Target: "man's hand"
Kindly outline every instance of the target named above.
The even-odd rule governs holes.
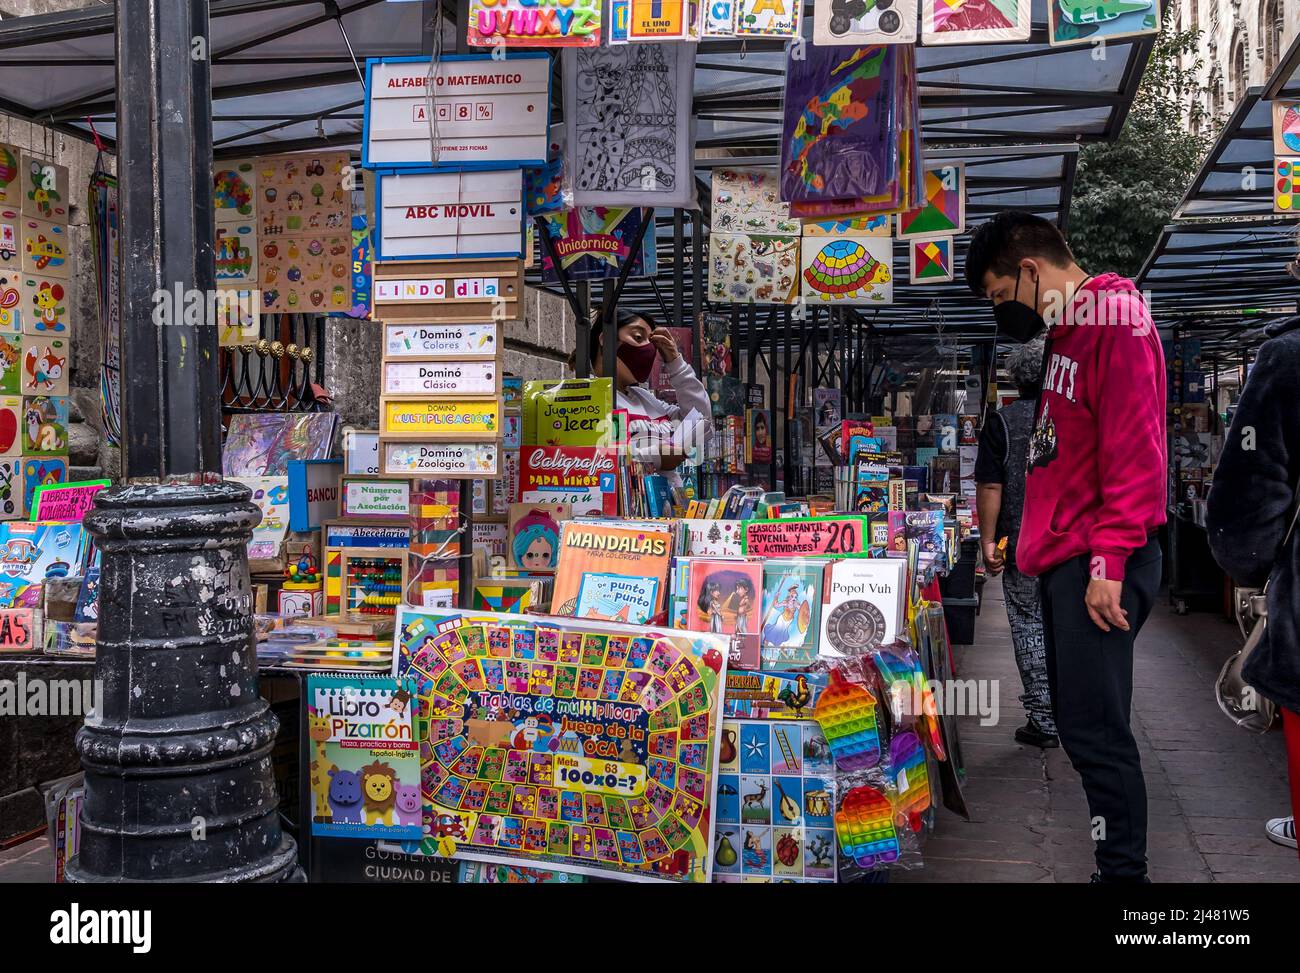
[[[1085,603],[1090,619],[1105,632],[1109,632],[1111,624],[1123,631],[1128,631],[1130,627],[1127,618],[1127,611],[1121,607],[1122,582],[1096,578],[1090,580],[1085,596]]]
[[[982,541],[982,547],[985,566],[991,575],[997,575],[1002,571],[1005,564],[1005,558],[1003,552],[999,550],[997,542],[991,539]]]
[[[680,357],[680,352],[674,335],[665,328],[661,327],[656,329],[650,334],[649,339],[655,346],[664,362],[669,363],[673,362]]]

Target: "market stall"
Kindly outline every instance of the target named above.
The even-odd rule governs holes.
[[[223,477],[245,485],[263,515],[248,545],[262,691],[278,706],[280,802],[310,876],[439,880],[860,881],[921,864],[939,805],[965,814],[950,644],[968,640],[976,609],[974,465],[979,424],[995,384],[992,320],[962,282],[964,240],[973,224],[1003,208],[1032,211],[1066,225],[1079,141],[1115,137],[1157,27],[1142,13],[1084,27],[1057,4],[999,3],[963,19],[936,3],[899,35],[891,18],[828,18],[822,4],[709,4],[697,21],[641,3],[575,4],[546,18],[526,4],[270,4],[214,3],[211,39],[216,260],[223,367]],[[86,11],[0,24],[0,81],[37,58],[63,66],[13,109],[112,145],[112,16]],[[574,371],[561,379],[505,372],[509,327],[540,287],[573,316]],[[322,361],[334,331],[359,325],[377,347],[365,388],[374,428],[341,427]]]

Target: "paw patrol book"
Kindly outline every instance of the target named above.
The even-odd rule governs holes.
[[[310,675],[308,686],[308,721],[310,752],[309,782],[312,808],[312,833],[316,835],[371,839],[420,840],[423,835],[419,756],[411,712],[412,695],[407,685],[389,677]]]

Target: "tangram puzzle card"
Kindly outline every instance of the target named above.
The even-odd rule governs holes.
[[[918,207],[898,213],[898,237],[903,239],[944,234],[960,234],[965,228],[965,200],[966,192],[964,163],[927,164],[924,173],[925,202]]]
[[[953,280],[952,252],[953,248],[953,238],[949,236],[926,239],[913,239],[908,241],[910,258],[910,280],[911,284],[939,283]]]

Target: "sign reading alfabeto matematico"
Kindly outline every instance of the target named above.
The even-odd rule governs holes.
[[[495,61],[490,55],[445,56],[431,71],[428,58],[377,59],[368,63],[365,153],[362,164],[368,168],[398,169],[433,164],[431,141],[437,143],[439,165],[544,165],[548,146],[550,63],[545,52],[511,55]]]

